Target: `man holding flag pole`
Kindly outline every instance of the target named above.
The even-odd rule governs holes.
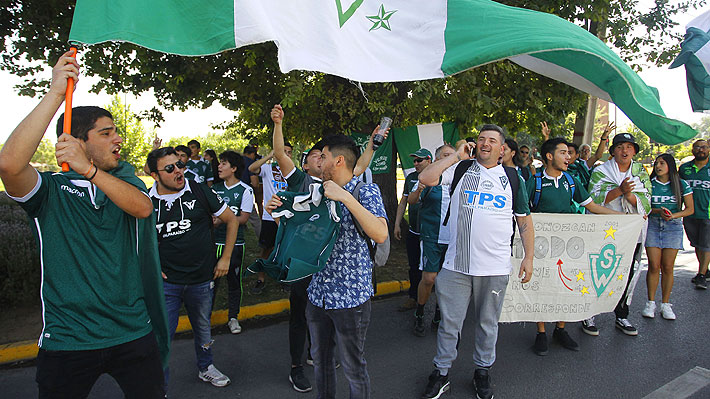
[[[151,202],[145,186],[128,163],[120,161],[121,139],[109,112],[99,107],[68,107],[72,127],[62,132],[63,116],[58,119],[57,163],[68,165],[64,173],[38,172],[28,164],[54,115],[71,92],[73,83],[78,80],[79,66],[74,56],[75,52],[70,51],[62,55],[54,67],[49,91],[35,108],[15,129],[0,152],[0,176],[10,197],[19,203],[32,219],[39,246],[42,275],[41,289],[43,329],[40,337],[36,379],[40,398],[70,397],[77,398],[86,397],[101,374],[107,373],[115,379],[127,398],[164,398],[163,367],[167,362],[169,343]]]

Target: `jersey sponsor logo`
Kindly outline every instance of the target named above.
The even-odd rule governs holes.
[[[229,206],[229,208],[236,216],[240,212],[240,208],[236,206]]]
[[[196,202],[196,200],[191,200],[193,201],[186,201],[182,203],[188,207],[188,209],[193,210]]]
[[[470,190],[464,190],[466,204],[475,206],[488,207],[492,206],[498,209],[504,208],[506,204],[506,197],[503,195],[494,195],[490,193]]]
[[[60,189],[68,192],[81,198],[85,197],[85,193],[77,189],[73,188],[72,188],[66,185],[62,185],[61,184]]]
[[[549,187],[553,186],[553,183],[551,182],[546,182],[548,183],[544,183],[540,186],[543,187]]]
[[[191,221],[188,219],[183,219],[179,221],[172,221],[165,223],[160,223],[156,224],[156,227],[158,234],[163,234],[163,238],[172,236],[181,235],[190,230],[191,226]]]
[[[308,220],[312,222],[313,222],[319,219],[320,217],[320,215],[319,214],[315,214],[311,216]]]
[[[654,195],[653,197],[652,195],[652,203],[660,203],[675,202],[675,196],[667,196],[663,195],[663,196],[658,195]]]
[[[693,189],[710,189],[710,181],[696,180],[686,180],[690,185]]]
[[[288,184],[285,182],[278,181],[274,180],[273,182],[272,180],[272,187],[273,187],[275,191],[285,191],[287,187]]]

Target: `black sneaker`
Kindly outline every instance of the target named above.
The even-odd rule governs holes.
[[[489,370],[484,368],[479,368],[475,370],[473,381],[474,388],[478,399],[492,399],[494,396],[493,391],[490,385],[490,381]]]
[[[423,399],[436,399],[441,397],[450,387],[450,383],[447,376],[442,376],[437,368],[432,372],[428,378],[428,383],[424,392],[421,397]]]
[[[261,280],[257,280],[253,286],[251,290],[251,294],[256,295],[258,295],[262,293],[265,287],[265,282]]]
[[[692,285],[693,284],[696,284],[697,279],[700,274],[696,274],[691,280]]]
[[[699,274],[696,276],[695,287],[696,289],[700,289],[707,290],[707,283],[706,278],[704,274]]]
[[[298,366],[296,367],[292,367],[289,377],[289,381],[290,381],[294,390],[304,393],[312,390],[312,386],[308,380],[305,376],[303,370],[303,366]]]
[[[424,337],[426,333],[426,330],[424,326],[424,322],[423,315],[421,316],[416,316],[415,314],[415,324],[413,330],[413,334],[416,336],[420,337]]]
[[[704,275],[706,279],[706,280],[710,278],[710,268],[709,268]]]
[[[538,332],[536,336],[535,342],[533,347],[533,351],[540,356],[544,356],[548,354],[548,344],[546,334],[545,332]]]
[[[599,331],[595,324],[594,320],[594,316],[590,318],[582,321],[582,330],[587,334],[593,336],[597,336],[599,335]]]
[[[634,336],[638,335],[638,332],[636,328],[625,318],[616,318],[615,324],[617,328],[627,335]]]
[[[553,340],[558,343],[565,348],[571,350],[575,351],[579,351],[579,347],[577,343],[570,336],[564,329],[559,328],[555,328],[553,332]]]

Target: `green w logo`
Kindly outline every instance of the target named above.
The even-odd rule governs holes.
[[[619,266],[623,255],[616,254],[616,247],[610,243],[602,247],[599,253],[589,253],[589,260],[594,288],[598,297],[605,291]]]
[[[352,16],[355,12],[362,4],[364,0],[357,0],[353,1],[347,10],[343,13],[343,8],[341,4],[341,0],[335,0],[338,14],[339,22],[341,28]],[[346,1],[348,0],[343,0]]]

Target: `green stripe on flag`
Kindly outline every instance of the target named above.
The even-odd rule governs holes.
[[[125,0],[115,1],[77,0],[69,41],[93,44],[109,41],[126,41],[154,50],[169,53],[192,56],[212,54],[235,48],[234,13],[234,0]]]

